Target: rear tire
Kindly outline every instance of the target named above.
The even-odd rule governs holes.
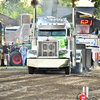
[[[17,52],[15,51],[11,53],[10,58],[10,64],[13,66],[21,66],[22,65],[22,61],[20,52]]]
[[[65,67],[65,74],[68,75],[70,74],[70,67]]]
[[[30,74],[34,74],[34,68],[33,67],[29,67],[28,65],[28,73]]]

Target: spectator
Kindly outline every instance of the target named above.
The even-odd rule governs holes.
[[[10,47],[8,46],[8,42],[6,42],[3,47],[3,51],[4,59],[4,63],[6,66],[6,63],[5,62],[8,61],[8,64],[7,65],[9,66],[9,55]]]
[[[26,48],[24,43],[22,43],[22,46],[19,51],[21,53],[22,61],[22,65],[25,66],[25,61],[27,54],[27,49],[28,51],[27,46]]]

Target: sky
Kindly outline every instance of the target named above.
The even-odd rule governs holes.
[[[78,6],[85,7],[94,7],[94,5],[91,1],[87,0],[80,0],[76,2],[77,5],[75,6],[80,7]]]

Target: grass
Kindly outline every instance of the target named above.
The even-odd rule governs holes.
[[[27,66],[0,66],[0,68],[27,68]]]

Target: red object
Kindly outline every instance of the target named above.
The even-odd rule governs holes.
[[[12,41],[13,42],[14,42],[13,38]]]
[[[86,30],[83,31],[84,35],[85,34],[89,32]],[[82,33],[82,30],[80,30],[79,33]]]
[[[81,26],[88,27],[90,25],[80,25],[82,24],[78,25]]]
[[[18,32],[17,31],[16,36],[18,36]]]
[[[99,60],[100,60],[100,52],[95,52],[95,60]],[[98,59],[97,58],[98,55]]]
[[[49,41],[49,39],[45,40],[48,41]]]
[[[85,96],[86,95],[82,94],[81,93],[80,98],[79,100],[86,100]]]
[[[12,58],[13,63],[17,64],[21,63],[22,60],[20,55],[14,55]]]
[[[92,26],[93,24],[93,20],[91,19],[92,20],[88,19],[80,19],[82,20],[77,20],[77,24],[85,25],[89,25]]]

